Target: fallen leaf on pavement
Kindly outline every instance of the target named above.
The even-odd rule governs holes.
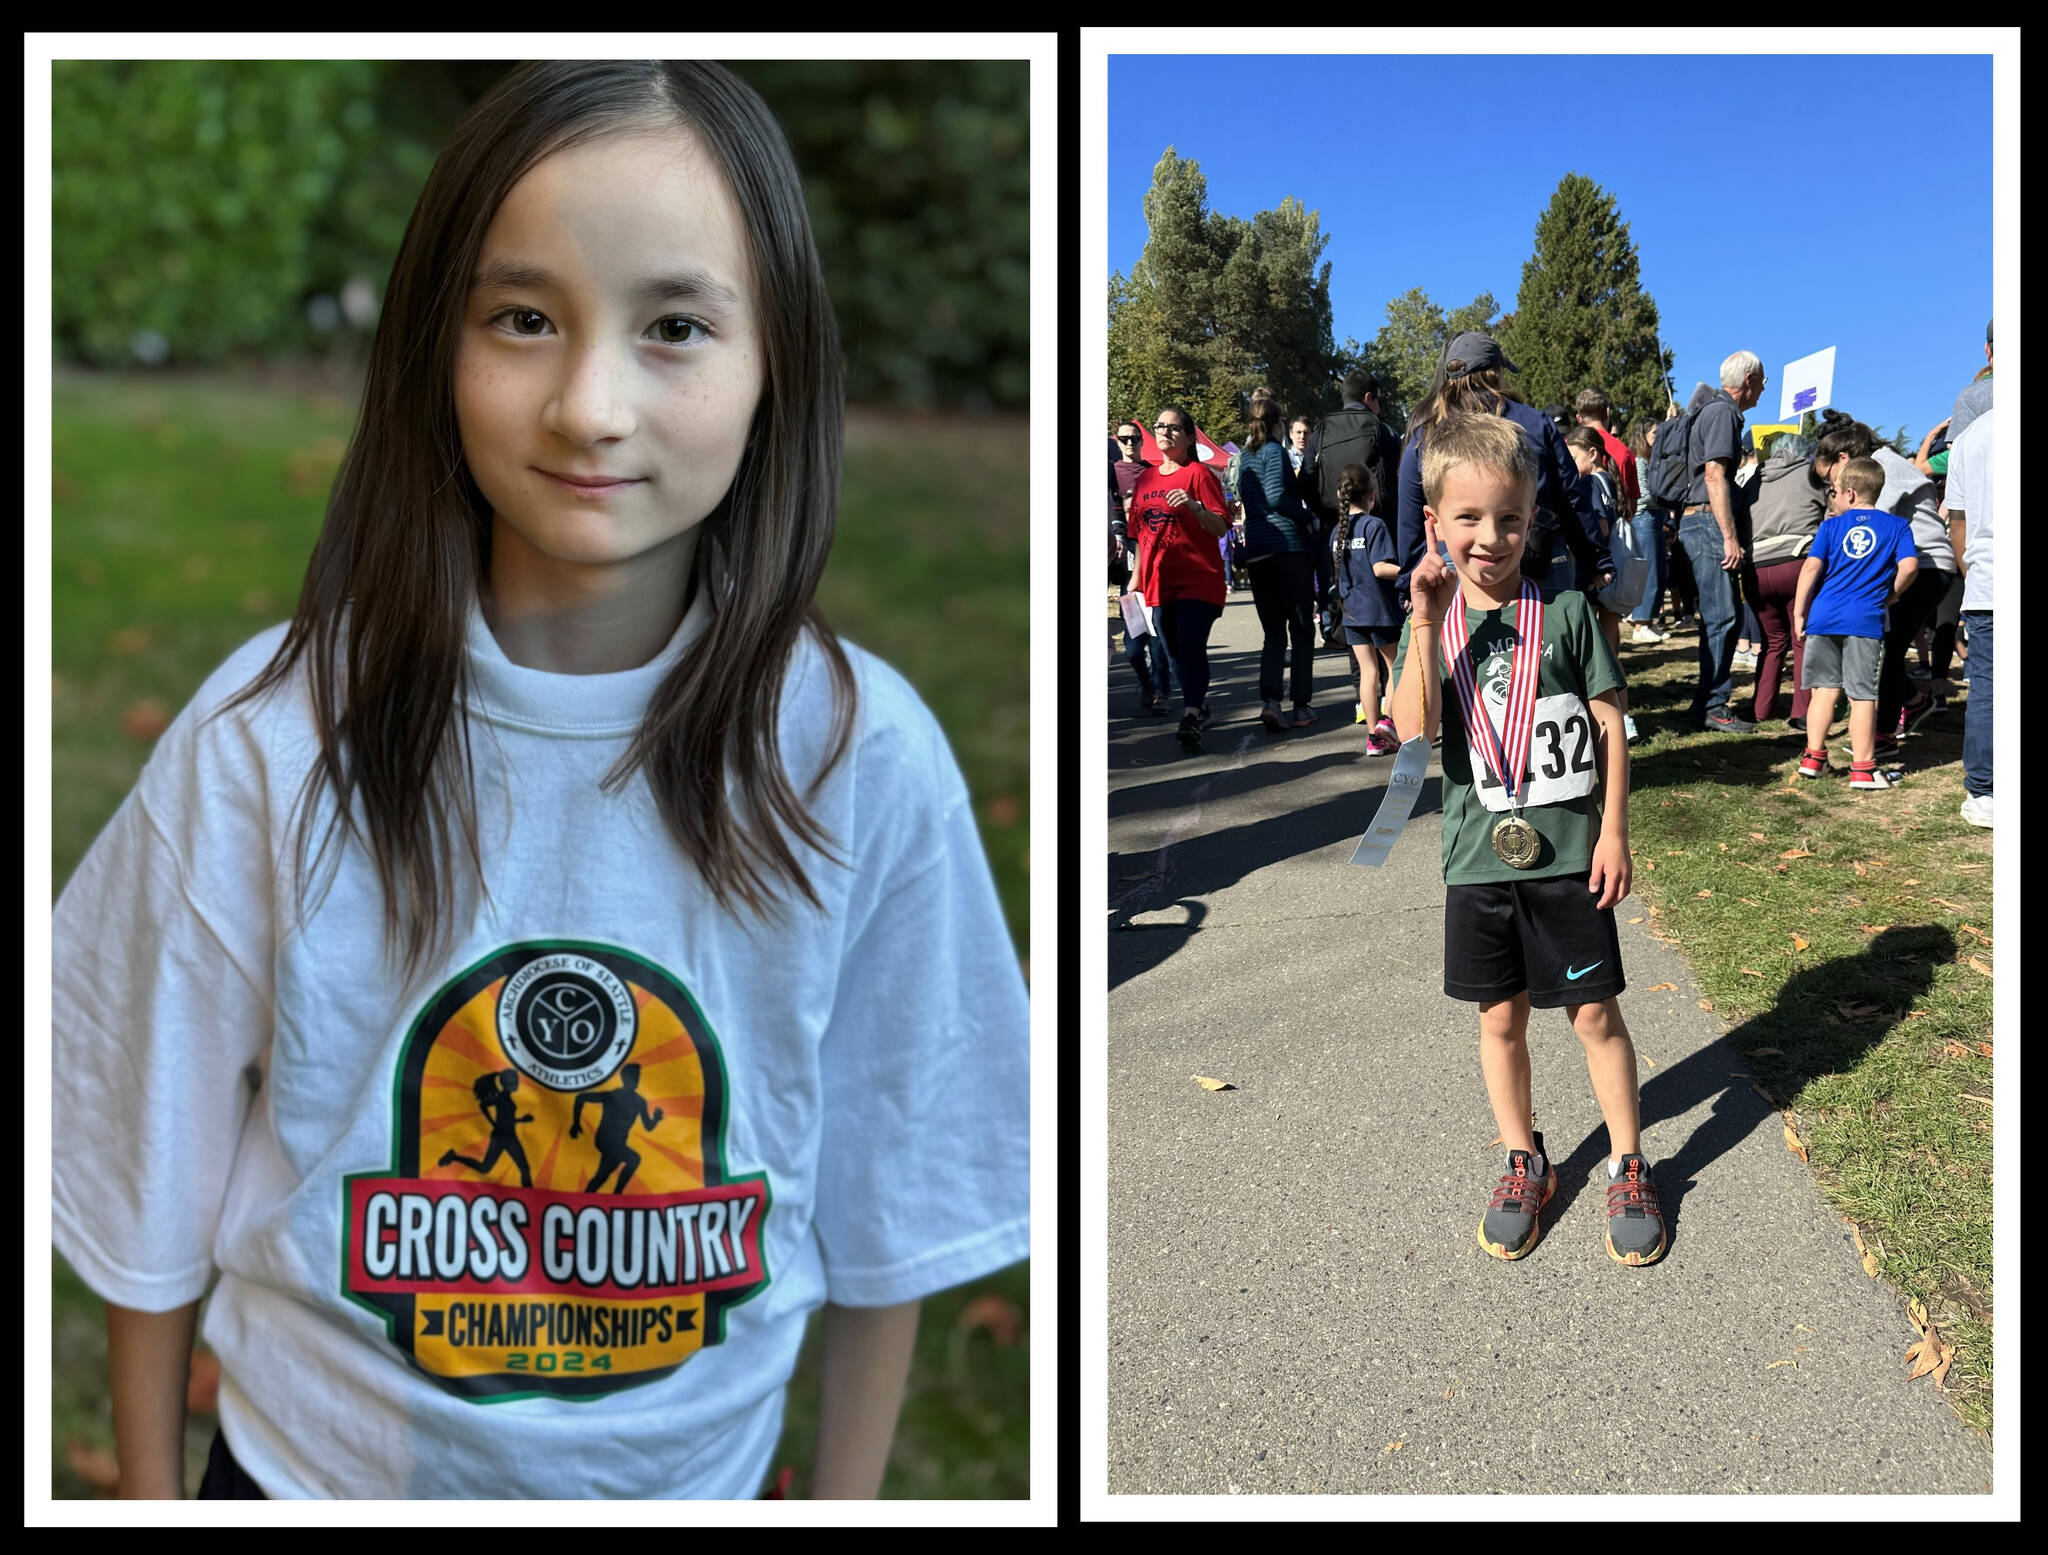
[[[1751,832],[1747,834],[1751,840],[1762,841],[1768,840],[1765,834],[1757,832]]]
[[[1795,934],[1791,936],[1795,951],[1803,951],[1809,947],[1809,941],[1802,936]]]
[[[1966,923],[1959,925],[1960,930],[1970,934],[1980,939],[1988,946],[1992,944],[1992,937]]]
[[[1945,1377],[1952,1362],[1954,1352],[1951,1346],[1944,1344],[1941,1348],[1941,1358],[1931,1374],[1936,1387],[1945,1391]]]
[[[1787,1359],[1772,1362],[1768,1364],[1766,1369],[1773,1369],[1783,1366],[1792,1366],[1796,1368],[1798,1363],[1794,1360]]]
[[[1654,905],[1646,905],[1646,911],[1649,916],[1656,916],[1661,915],[1661,908]]]
[[[1983,1056],[1989,1058],[1993,1057],[1993,1044],[1986,1042],[1978,1044],[1978,1052]]]
[[[1969,910],[1961,905],[1940,897],[1936,897],[1931,899],[1934,904],[1945,907],[1958,912],[1963,912]]]
[[[1904,1360],[1912,1366],[1908,1380],[1913,1380],[1932,1371],[1940,1361],[1940,1346],[1936,1339],[1924,1337],[1907,1350]]]
[[[1713,1001],[1709,999],[1703,999],[1698,1001],[1698,1007],[1704,1011],[1712,1011],[1715,1007]]]
[[[1649,986],[1645,991],[1670,991],[1675,990],[1676,984],[1665,982]]]
[[[1863,924],[1858,926],[1862,932],[1868,934],[1876,934],[1884,931],[1886,925]]]
[[[1644,1063],[1652,1067],[1656,1067],[1656,1061],[1645,1054],[1638,1053],[1638,1056],[1642,1058]]]
[[[1194,1075],[1195,1081],[1205,1089],[1211,1091],[1218,1091],[1236,1088],[1230,1083],[1202,1075]]]
[[[1852,866],[1859,877],[1867,877],[1868,871],[1863,863],[1852,861]]]
[[[95,1447],[74,1439],[67,1442],[65,1451],[68,1464],[76,1475],[97,1490],[111,1492],[117,1488],[119,1481],[119,1465],[113,1453],[103,1448]]]
[[[1993,977],[1992,968],[1977,956],[1973,955],[1966,959],[1971,968],[1987,978]]]
[[[1799,1157],[1804,1163],[1809,1160],[1808,1150],[1788,1124],[1782,1131],[1787,1148]]]
[[[1794,1354],[1806,1353],[1809,1347],[1805,1346],[1795,1347]]]
[[[1972,1100],[1987,1105],[1994,1105],[1993,1097],[1982,1096],[1969,1092],[1962,1092],[1961,1095],[1966,1099]]]
[[[1638,916],[1633,918],[1628,919],[1627,922],[1631,924],[1638,924],[1645,921],[1644,917]]]
[[[1795,1324],[1795,1332],[1815,1333],[1815,1330],[1807,1325],[1801,1324]]]
[[[1906,886],[1915,886],[1921,883],[1918,879],[1907,879],[1902,883]]]
[[[1405,1446],[1405,1442],[1401,1441],[1395,1441],[1387,1444],[1383,1451],[1387,1453],[1397,1452]]]
[[[1696,893],[1696,898],[1711,898],[1714,894],[1711,889],[1702,889]]]
[[[1927,1316],[1924,1304],[1918,1297],[1909,1299],[1908,1315],[1915,1328],[1924,1335],[1927,1328]]]
[[[1860,1228],[1852,1220],[1850,1224],[1853,1244],[1860,1255],[1867,1255],[1867,1249],[1860,1235]]]
[[[1794,859],[1815,856],[1812,851],[1798,848],[1786,850],[1779,855],[1781,859]]]
[[[974,1299],[960,1313],[956,1320],[956,1332],[970,1336],[977,1330],[986,1331],[997,1348],[1009,1348],[1015,1344],[1023,1325],[1022,1313],[1015,1303],[997,1293],[988,1293]]]
[[[1665,850],[1665,856],[1685,856],[1685,850]]]
[[[1761,978],[1763,975],[1760,971],[1746,968],[1740,969],[1741,975],[1747,975],[1753,977]]]
[[[1752,899],[1745,897],[1739,897],[1738,900],[1744,904],[1754,907],[1762,905],[1760,903]]]
[[[1874,1278],[1878,1275],[1879,1269],[1878,1259],[1874,1253],[1866,1251],[1862,1260],[1863,1266],[1867,1275]]]
[[[1969,1057],[1972,1051],[1966,1044],[1954,1039],[1949,1039],[1944,1042],[1943,1052],[1946,1057]]]

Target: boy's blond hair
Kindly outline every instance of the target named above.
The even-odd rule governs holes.
[[[1525,485],[1532,502],[1538,474],[1534,453],[1519,426],[1504,417],[1491,414],[1453,415],[1430,429],[1421,454],[1420,469],[1426,503],[1433,509],[1437,506],[1449,471],[1460,466],[1477,466],[1495,471]]]
[[[1885,470],[1874,458],[1862,457],[1849,460],[1835,479],[1836,489],[1854,491],[1861,506],[1874,507],[1885,484]]]

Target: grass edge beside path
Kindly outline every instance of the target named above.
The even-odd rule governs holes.
[[[1684,716],[1694,680],[1696,638],[1688,633],[1657,649],[1623,645],[1632,705],[1646,737],[1631,749],[1631,843],[1635,886],[1650,933],[1682,952],[1712,1012],[1723,1018],[1756,1086],[1783,1114],[1828,1203],[1847,1220],[1869,1273],[1892,1284],[1909,1314],[1921,1302],[1937,1344],[1953,1347],[1939,1378],[1950,1410],[1979,1433],[1992,1431],[1992,835],[1961,820],[1961,700],[1904,741],[1905,785],[1883,794],[1849,792],[1846,748],[1835,751],[1844,775],[1805,781],[1793,775],[1804,740],[1779,722],[1745,736],[1689,732]],[[1738,675],[1736,711],[1746,718],[1754,676]],[[1829,741],[1845,748],[1845,725]]]

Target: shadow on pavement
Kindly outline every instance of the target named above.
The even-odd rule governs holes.
[[[1350,790],[1308,806],[1241,825],[1195,835],[1167,847],[1162,869],[1156,853],[1110,856],[1110,989],[1164,962],[1185,944],[1208,914],[1203,902],[1267,865],[1308,855],[1341,843],[1346,851],[1363,833],[1377,799],[1366,792]],[[1429,814],[1441,808],[1441,779],[1434,775],[1426,779],[1413,814]],[[1135,916],[1151,917],[1178,907],[1186,909],[1189,918],[1183,924],[1134,923]],[[1318,764],[1290,766],[1289,774],[1320,768]]]
[[[1650,1160],[1670,1241],[1676,1242],[1682,1201],[1701,1171],[1713,1160],[1744,1143],[1765,1117],[1819,1076],[1846,1071],[1879,1042],[1933,984],[1935,965],[1955,959],[1958,945],[1947,928],[1929,925],[1889,928],[1874,937],[1864,952],[1808,968],[1788,980],[1776,1004],[1689,1058],[1639,1078],[1641,1127],[1685,1114],[1711,1098],[1713,1111],[1671,1156]],[[1561,1215],[1581,1191],[1598,1191],[1611,1148],[1604,1125],[1594,1130],[1558,1163],[1559,1189],[1544,1216]],[[1769,1103],[1752,1082],[1752,1076],[1777,1099]],[[1865,1018],[1844,1011],[1876,1010]]]

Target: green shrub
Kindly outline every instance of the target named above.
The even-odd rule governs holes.
[[[161,61],[57,61],[53,66],[53,339],[59,358],[95,366],[216,362],[233,353],[289,354],[347,345],[366,334],[416,198],[455,121],[511,65],[493,61]],[[822,260],[841,323],[854,401],[1016,406],[1028,401],[1029,231],[1028,64],[1023,61],[811,61],[734,63],[782,119],[802,170]]]
[[[274,352],[303,349],[321,338],[306,319],[306,302],[316,292],[338,293],[351,276],[369,272],[380,285],[397,232],[350,198],[364,165],[377,157],[376,64],[347,60],[297,61],[55,61],[52,71],[53,189],[53,330],[60,355],[96,365],[162,360],[212,362],[240,348]],[[333,212],[347,213],[338,228],[355,239],[336,246]]]

